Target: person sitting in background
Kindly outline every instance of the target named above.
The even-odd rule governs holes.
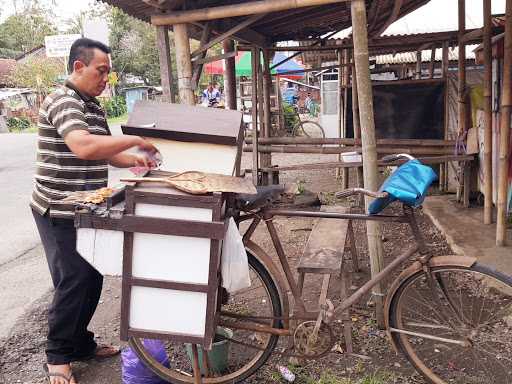
[[[202,104],[209,107],[214,107],[218,104],[220,103],[221,96],[220,91],[216,88],[215,88],[213,83],[211,81],[203,92],[202,97]]]

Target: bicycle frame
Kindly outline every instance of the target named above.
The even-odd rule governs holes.
[[[432,256],[428,251],[426,244],[417,224],[413,208],[403,205],[403,215],[374,215],[320,211],[308,211],[288,209],[264,208],[255,212],[250,212],[240,216],[238,221],[253,220],[243,236],[244,242],[249,242],[258,224],[263,220],[271,237],[273,245],[276,251],[287,282],[295,301],[295,310],[293,315],[302,318],[317,319],[319,311],[312,312],[306,310],[302,296],[299,291],[298,284],[294,277],[278,234],[273,222],[274,217],[284,216],[289,217],[327,218],[331,219],[373,221],[386,222],[405,223],[409,225],[416,243],[400,255],[375,276],[347,298],[343,303],[334,310],[335,316],[347,309],[361,298],[399,266],[417,252],[421,255],[420,259],[421,265],[426,265]],[[282,335],[282,330],[274,333]]]

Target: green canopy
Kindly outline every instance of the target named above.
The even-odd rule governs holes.
[[[241,56],[239,60],[236,62],[235,67],[236,76],[245,76],[250,77],[252,74],[252,59],[251,52],[244,52]],[[263,63],[263,56],[264,55],[260,54],[260,63]],[[276,73],[276,69],[272,69],[271,73],[274,74]]]

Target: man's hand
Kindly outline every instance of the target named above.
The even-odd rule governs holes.
[[[158,153],[158,150],[154,145],[144,138],[140,137],[138,137],[139,140],[137,145],[140,150],[153,154]]]
[[[133,162],[132,166],[137,167],[144,167],[152,169],[157,168],[158,166],[156,159],[150,154],[145,151],[142,153],[133,154]]]

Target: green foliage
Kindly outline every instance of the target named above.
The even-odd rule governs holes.
[[[112,98],[104,100],[101,104],[104,109],[106,113],[107,117],[111,118],[112,117],[117,117],[121,116],[127,112],[126,101],[124,97],[120,96],[116,96]]]
[[[45,6],[42,2],[35,0],[23,2],[23,8],[18,10],[15,14],[8,17],[5,20],[0,26],[0,48],[9,50],[8,52],[26,52],[44,43],[44,37],[47,35],[57,34],[57,29],[53,22],[54,16],[51,10]]]
[[[64,63],[58,59],[42,57],[34,57],[21,64],[18,64],[9,78],[9,82],[16,87],[25,87],[30,88],[36,91],[36,93],[43,97],[50,93],[56,84],[58,77],[64,72]]]
[[[7,120],[7,125],[10,132],[20,132],[29,128],[31,125],[30,121],[26,118],[22,117],[12,117]]]
[[[286,103],[282,103],[283,110],[284,122],[286,131],[288,132],[292,132],[294,127],[298,122],[299,118],[293,106],[290,105]]]
[[[156,44],[156,35],[155,28],[149,24],[132,18],[116,8],[112,8],[109,17],[110,34],[109,39],[110,46],[112,50],[112,56],[113,70],[117,72],[120,78],[127,73],[142,77],[147,85],[160,85],[160,74],[158,50]],[[174,55],[170,54],[173,61]],[[177,79],[176,74],[172,78]],[[174,62],[171,67],[175,68]]]

